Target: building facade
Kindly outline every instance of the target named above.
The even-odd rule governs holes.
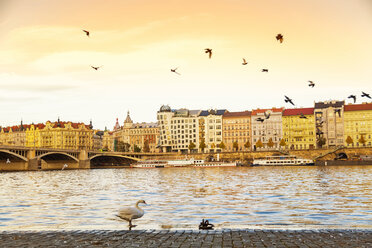
[[[284,108],[273,108],[271,109],[258,109],[252,110],[251,120],[252,132],[252,140],[251,145],[252,143],[253,150],[263,150],[280,149],[280,142],[282,138],[282,113]]]
[[[205,151],[210,152],[217,152],[222,150],[219,147],[222,141],[223,134],[221,133],[223,132],[222,125],[223,125],[222,118],[226,111],[225,109],[221,110],[216,110],[210,109],[212,110],[204,110],[200,112],[199,117],[199,139],[205,143]],[[199,145],[200,152],[201,150]]]
[[[317,146],[326,148],[335,147],[339,146],[344,145],[344,128],[343,124],[344,110],[344,101],[327,101],[315,103],[314,109],[315,121],[317,140]],[[320,140],[323,140],[322,144],[318,144]]]
[[[60,149],[83,150],[93,150],[93,129],[91,122],[89,126],[83,123],[61,122],[58,118],[58,122],[52,122],[48,121],[44,124],[35,124],[30,125],[30,127],[26,129],[26,147],[49,148]]]
[[[316,136],[315,125],[314,108],[297,108],[295,109],[284,109],[282,118],[283,134],[283,138],[285,142],[285,149],[316,149]]]
[[[355,147],[372,146],[372,103],[364,103],[362,104],[350,104],[344,106],[344,114],[343,118],[344,122],[344,145],[347,147]]]
[[[222,140],[225,145],[225,151],[233,151],[237,150],[239,151],[246,150],[251,150],[252,146],[251,141],[252,140],[251,133],[251,111],[236,112],[232,112],[226,111],[223,115],[223,136]],[[234,148],[234,143],[238,146]]]

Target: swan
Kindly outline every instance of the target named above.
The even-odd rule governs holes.
[[[119,209],[118,215],[115,215],[118,217],[129,222],[129,230],[131,230],[131,228],[136,226],[137,225],[132,225],[132,220],[135,219],[141,218],[144,214],[144,210],[139,207],[139,204],[142,203],[147,205],[145,201],[144,200],[140,200],[136,203],[135,207],[126,207]]]

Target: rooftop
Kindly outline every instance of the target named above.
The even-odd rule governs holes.
[[[297,108],[295,109],[285,109],[283,112],[283,116],[288,116],[299,115],[303,114],[304,115],[310,115],[314,114],[314,108]]]

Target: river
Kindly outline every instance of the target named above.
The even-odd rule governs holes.
[[[127,223],[118,219],[115,215],[120,207],[133,205],[138,199],[143,199],[149,204],[143,207],[145,214],[141,219],[134,220],[137,229],[197,229],[202,218],[208,219],[217,228],[327,228],[372,228],[372,166],[335,166],[323,167],[268,167],[188,168],[128,169],[107,169],[18,172],[0,173],[0,230],[43,230],[127,229]]]

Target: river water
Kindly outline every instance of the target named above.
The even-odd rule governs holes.
[[[115,215],[120,207],[134,205],[137,200],[143,199],[149,204],[143,207],[145,214],[141,219],[134,220],[137,229],[197,229],[202,218],[208,219],[217,229],[226,228],[372,228],[372,166],[348,166],[312,167],[252,167],[220,168],[169,168],[147,169],[108,169],[20,172],[0,173],[0,230],[112,229],[127,229],[127,223],[118,219]]]

